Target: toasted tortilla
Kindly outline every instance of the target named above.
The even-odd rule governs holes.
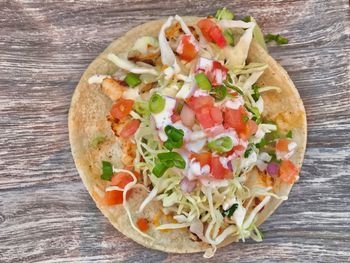
[[[118,68],[107,59],[107,54],[127,52],[137,39],[142,36],[152,36],[156,37],[164,20],[147,22],[132,29],[123,36],[113,42],[92,62],[84,73],[74,93],[69,113],[69,132],[72,154],[80,176],[83,182],[99,209],[119,231],[143,246],[168,252],[183,253],[189,253],[202,251],[210,247],[207,243],[192,241],[190,232],[185,229],[181,229],[166,231],[160,231],[151,226],[147,233],[154,238],[152,240],[142,236],[131,227],[128,217],[122,205],[108,206],[102,203],[102,197],[107,183],[100,179],[101,171],[101,160],[110,160],[113,164],[121,167],[121,150],[120,145],[111,129],[110,123],[105,119],[112,105],[112,101],[102,93],[98,85],[88,85],[88,78],[96,74],[112,75]],[[261,86],[277,86],[281,88],[281,92],[269,91],[263,93],[265,109],[263,114],[266,118],[276,121],[279,127],[286,131],[291,129],[293,133],[293,139],[298,145],[292,160],[300,169],[302,163],[305,150],[307,134],[305,109],[298,92],[287,73],[266,51],[253,40],[249,52],[248,61],[267,63],[268,67],[258,81]],[[162,203],[154,201],[148,205],[141,214],[137,213],[138,208],[147,195],[146,191],[139,189],[134,189],[128,201],[129,206],[135,220],[140,217],[145,217],[152,221]],[[257,225],[263,223],[276,209],[283,201],[272,198],[258,216]],[[287,196],[293,186],[276,180],[273,187],[276,194],[280,196]],[[250,174],[247,184],[251,186],[259,183],[259,174],[255,168]],[[93,139],[100,135],[105,136],[106,141],[95,148],[90,145]],[[199,17],[186,17],[185,20],[188,25],[195,24]],[[232,235],[219,245],[226,245],[238,239]]]

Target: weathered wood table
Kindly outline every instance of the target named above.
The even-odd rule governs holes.
[[[134,26],[147,21],[174,14],[185,15],[206,15],[223,6],[227,6],[242,16],[251,14],[260,22],[266,32],[280,33],[289,38],[290,44],[278,47],[271,45],[270,52],[288,70],[304,101],[308,119],[308,145],[300,180],[292,190],[290,197],[262,227],[267,237],[262,243],[251,242],[232,244],[218,251],[212,262],[350,262],[350,37],[350,15],[349,2],[345,0],[233,1],[189,1],[172,0],[160,1],[131,0],[127,1],[81,2],[68,2],[44,3],[28,1],[0,1],[0,238],[0,262],[77,262],[81,261],[174,262],[181,261],[186,262],[202,260],[202,254],[183,255],[171,254],[146,249],[123,236],[112,227],[99,211],[85,189],[77,173],[71,156],[68,135],[67,116],[72,94],[80,76],[92,60],[113,40]]]

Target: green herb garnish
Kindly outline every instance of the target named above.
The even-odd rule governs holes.
[[[238,203],[236,203],[232,205],[228,210],[224,210],[223,213],[223,215],[227,217],[231,217],[235,211],[238,207]]]
[[[287,38],[280,36],[282,35],[276,34],[277,35],[273,34],[269,33],[270,34],[265,35],[265,42],[268,43],[272,41],[274,41],[278,44],[277,45],[289,44],[287,43],[289,42]]]
[[[292,139],[293,137],[292,129],[291,131],[290,129],[286,135],[286,137]]]
[[[256,121],[257,124],[261,123],[260,114],[259,109],[256,107],[250,107],[246,106],[246,109],[253,114],[252,120]]]
[[[252,89],[253,89],[253,93],[252,96],[255,102],[259,100],[260,96],[259,88],[261,87],[257,86],[259,85],[253,84]]]
[[[238,87],[231,84],[226,80],[225,79],[224,84],[225,86],[235,91],[241,95],[243,95],[243,91]]]
[[[244,158],[248,158],[252,152],[254,150],[252,148],[248,148],[244,153]]]
[[[263,138],[259,143],[255,144],[256,148],[261,149],[265,146],[266,146],[268,142],[267,143],[266,139]]]
[[[221,101],[226,97],[227,93],[227,88],[225,86],[221,85],[222,86],[218,86],[212,89],[213,94],[213,98],[214,97],[216,101]]]

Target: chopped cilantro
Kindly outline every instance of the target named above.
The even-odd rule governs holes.
[[[260,95],[259,88],[260,88],[257,84],[253,84],[252,88],[254,93],[253,92],[252,96],[254,100],[254,101],[258,101],[260,97]]]
[[[248,148],[244,153],[244,158],[248,158],[251,153],[253,150],[252,148]]]
[[[223,215],[227,217],[231,217],[235,211],[238,207],[238,203],[236,203],[232,205],[228,210],[224,210],[223,213]]]
[[[287,38],[280,36],[282,35],[276,34],[277,35],[273,34],[269,33],[270,34],[265,35],[265,42],[268,43],[272,41],[274,41],[278,44],[277,45],[289,44],[287,43],[289,42]]]
[[[289,130],[287,134],[286,133],[286,137],[291,139],[293,136],[292,130]]]
[[[266,139],[263,138],[263,140],[262,138],[260,142],[256,144],[256,148],[260,149],[264,147],[266,144],[267,146],[267,142]]]

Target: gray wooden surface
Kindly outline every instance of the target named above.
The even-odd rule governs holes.
[[[292,190],[290,197],[262,227],[267,238],[261,243],[248,242],[230,245],[218,251],[212,262],[350,262],[350,55],[350,15],[349,2],[345,0],[265,1],[208,1],[152,0],[84,2],[55,2],[43,3],[28,1],[0,1],[0,262],[81,262],[94,261],[157,262],[202,261],[202,254],[183,255],[171,254],[146,249],[123,236],[112,227],[98,210],[85,189],[76,171],[70,152],[68,137],[67,116],[72,94],[80,76],[92,60],[113,40],[134,26],[153,19],[174,14],[187,15],[205,15],[213,12],[217,7],[226,6],[243,16],[249,14],[254,15],[267,32],[280,33],[289,38],[290,44],[280,47],[270,46],[271,53],[287,69],[299,90],[305,104],[308,120],[308,145],[300,180]]]

